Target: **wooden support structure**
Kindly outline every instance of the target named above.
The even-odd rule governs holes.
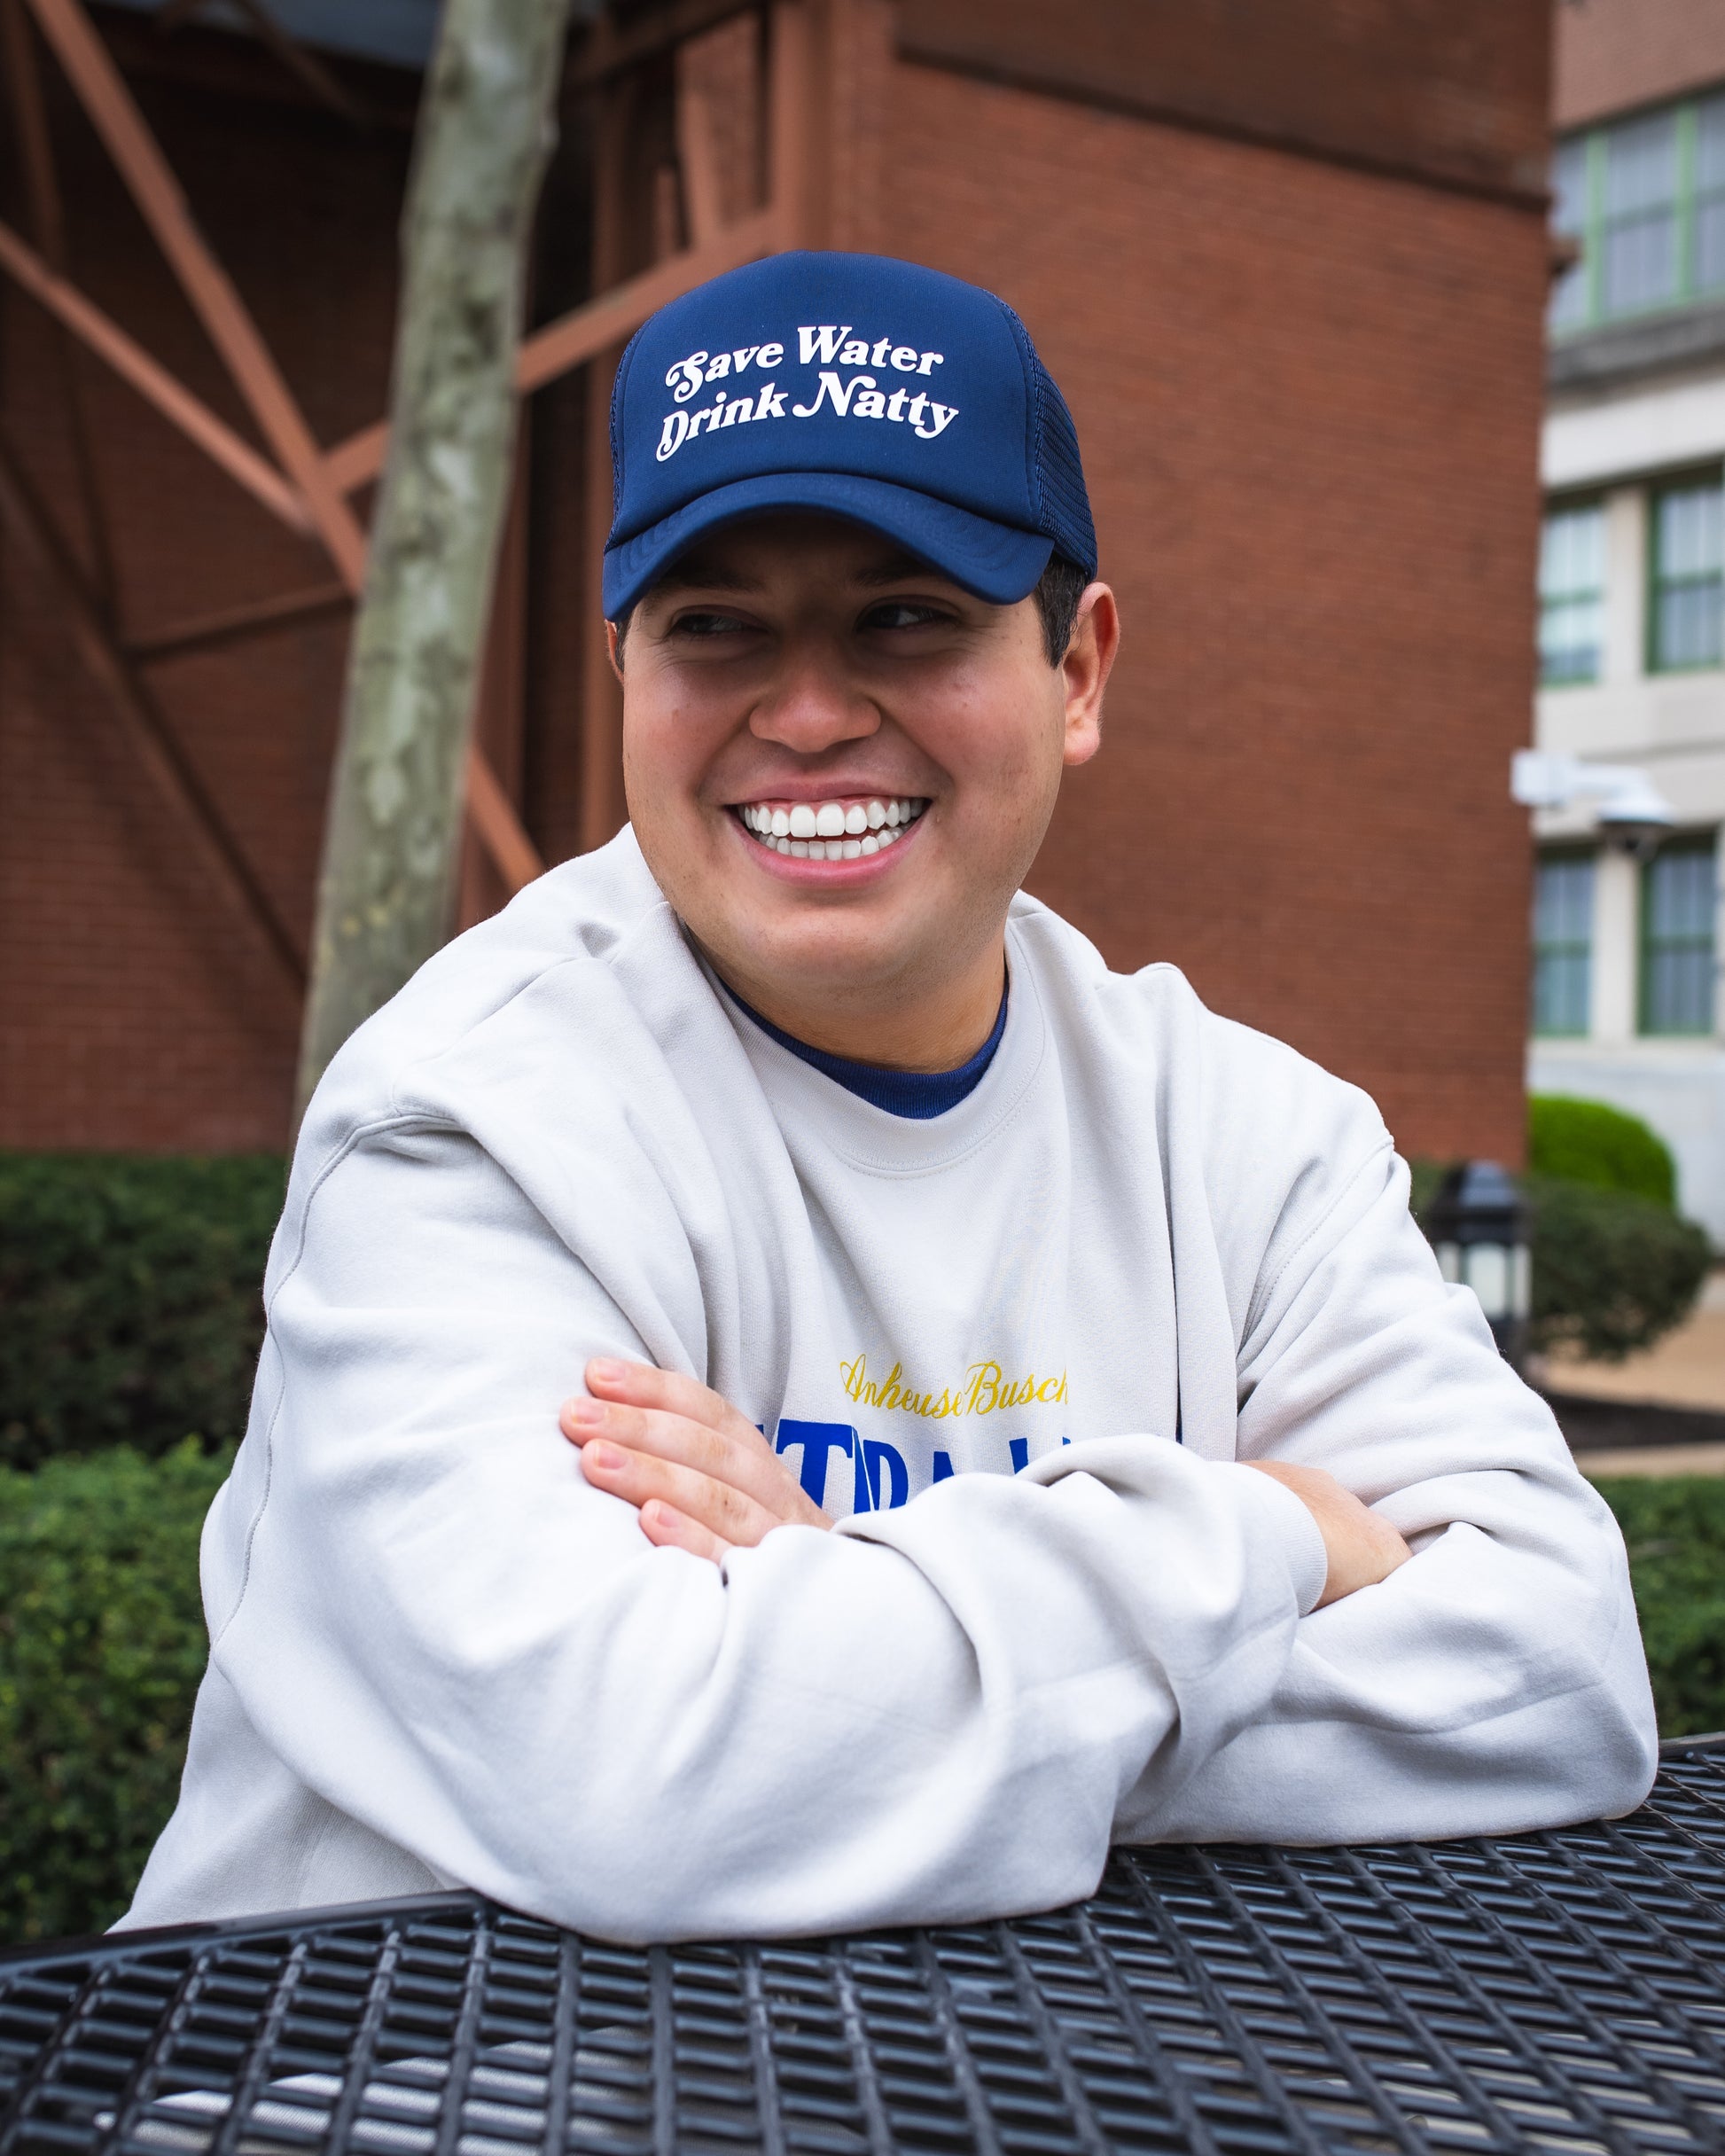
[[[51,271],[63,275],[67,268],[64,209],[34,36],[20,0],[0,0],[0,51],[4,56],[32,223],[38,249]],[[116,582],[112,538],[102,499],[94,436],[88,407],[84,358],[73,334],[61,324],[59,332],[63,362],[59,389],[69,428],[83,523],[91,556],[95,596],[110,613],[114,604]]]
[[[108,694],[146,775],[176,817],[236,911],[258,931],[296,994],[303,990],[306,972],[303,956],[197,771],[131,661],[116,642],[100,605],[90,590],[71,551],[9,447],[0,440],[0,511],[23,546],[57,588],[86,664]]]
[[[365,575],[366,537],[349,498],[381,472],[388,435],[379,422],[324,450],[236,287],[199,233],[176,180],[81,0],[0,0],[0,20],[35,217],[37,246],[0,224],[0,270],[33,296],[81,348],[100,358],[285,527],[316,539],[340,582],[192,621],[122,647],[106,618],[104,594],[81,580],[69,598],[85,647],[154,750],[159,779],[204,826],[227,885],[261,924],[285,965],[301,963],[237,847],[178,752],[135,668],[343,605],[358,596]],[[584,848],[605,842],[621,821],[620,703],[598,629],[600,557],[610,517],[608,394],[621,344],[652,312],[702,282],[780,248],[817,243],[819,223],[813,187],[820,0],[660,0],[619,25],[602,16],[571,51],[565,90],[597,97],[593,297],[522,340],[516,376],[527,394],[581,367],[589,369],[585,597],[593,629],[583,669],[581,837]],[[77,287],[67,272],[45,121],[22,11],[28,7],[250,413],[269,454],[253,447]],[[628,262],[626,136],[634,71],[661,59],[682,42],[751,12],[767,19],[766,202],[726,220],[713,114],[696,89],[678,96],[673,132],[684,245],[644,267]],[[510,795],[476,738],[465,774],[468,823],[507,893],[533,879],[542,865]],[[86,517],[102,569],[105,542],[85,437]],[[291,45],[261,0],[242,0],[260,33]],[[29,522],[20,472],[4,488],[12,522]],[[201,0],[176,0],[163,26],[196,12]]]

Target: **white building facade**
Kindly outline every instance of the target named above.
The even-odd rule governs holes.
[[[1676,1155],[1682,1207],[1725,1246],[1725,999],[1720,989],[1721,831],[1725,828],[1725,88],[1712,86],[1560,137],[1556,172],[1558,225],[1578,254],[1554,293],[1549,402],[1542,459],[1547,512],[1542,559],[1536,746],[1597,762],[1640,766],[1676,811],[1676,827],[1650,860],[1638,860],[1604,842],[1587,809],[1538,813],[1529,1089],[1600,1099],[1645,1118]]]

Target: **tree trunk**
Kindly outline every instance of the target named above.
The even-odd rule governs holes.
[[[309,992],[302,1035],[296,1115],[343,1040],[446,941],[451,923],[459,848],[463,777],[509,483],[517,408],[514,378],[532,216],[554,134],[553,108],[570,0],[448,0],[424,94],[404,222],[404,279],[392,382],[389,444],[372,530],[364,595],[355,625],[319,886]]]

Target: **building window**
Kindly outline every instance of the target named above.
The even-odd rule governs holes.
[[[1556,148],[1552,170],[1554,230],[1579,249],[1579,259],[1560,278],[1552,294],[1550,319],[1554,332],[1564,332],[1725,293],[1725,91],[1636,116],[1568,137]]]
[[[1715,845],[1711,839],[1667,844],[1643,870],[1640,1030],[1646,1035],[1702,1035],[1712,1034],[1714,1023]]]
[[[1596,682],[1602,672],[1604,606],[1604,512],[1601,504],[1566,504],[1549,511],[1543,525],[1539,574],[1540,617],[1539,627],[1540,678],[1544,686]]]
[[[1532,1031],[1543,1036],[1585,1036],[1589,1029],[1595,864],[1591,854],[1554,853],[1542,855],[1535,867],[1533,932]]]
[[[1725,496],[1717,477],[1656,489],[1652,500],[1649,665],[1656,671],[1719,665],[1722,651],[1721,594],[1725,590]]]

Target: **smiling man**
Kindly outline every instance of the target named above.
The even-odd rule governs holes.
[[[1652,1778],[1654,1726],[1620,1538],[1540,1402],[1500,1361],[1471,1295],[1445,1285],[1407,1209],[1407,1176],[1370,1102],[1284,1047],[1210,1014],[1171,967],[1116,976],[1076,932],[1021,893],[1066,768],[1095,754],[1117,636],[1068,411],[1014,315],[992,296],[920,269],[863,256],[787,255],[717,280],[648,322],[619,371],[605,601],[622,692],[629,829],[444,950],[336,1058],[307,1119],[265,1288],[270,1320],[249,1431],[203,1543],[211,1649],[179,1808],[151,1860],[129,1923],[215,1917],[466,1884],[549,1918],[632,1940],[982,1918],[1058,1903],[1094,1886],[1112,1838],[1386,1839],[1511,1830],[1628,1808]]]

